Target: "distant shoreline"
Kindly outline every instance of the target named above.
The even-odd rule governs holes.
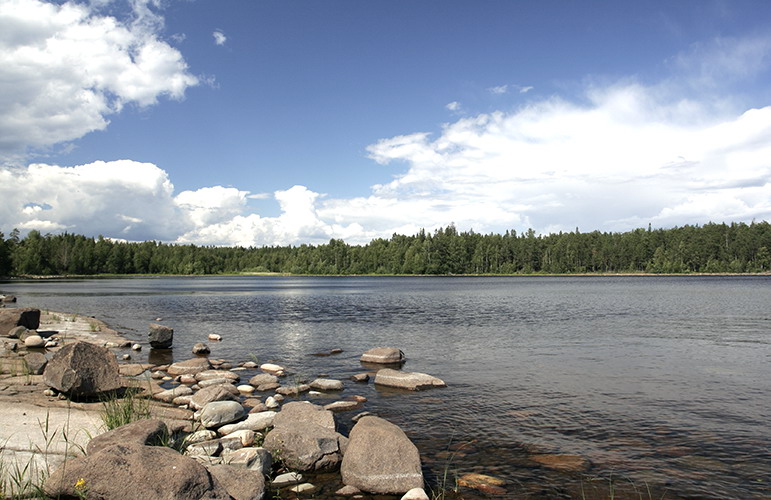
[[[393,277],[408,277],[423,278],[436,277],[447,278],[488,277],[492,278],[505,277],[629,277],[736,277],[771,276],[771,271],[755,273],[714,273],[698,272],[676,273],[624,272],[565,273],[495,274],[300,274],[263,272],[257,273],[191,274],[116,274],[72,275],[24,275],[4,277],[0,277],[0,281],[47,280],[88,279],[120,279],[143,278],[192,278],[215,277],[327,277],[332,278],[363,277],[382,278]]]

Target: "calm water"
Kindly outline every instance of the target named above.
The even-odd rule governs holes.
[[[431,373],[448,382],[449,388],[413,393],[394,392],[348,382],[343,395],[362,394],[370,399],[363,408],[400,424],[421,450],[429,481],[439,481],[444,470],[485,473],[508,480],[506,488],[512,498],[610,498],[609,486],[621,498],[771,498],[771,277],[335,278],[237,277],[233,278],[159,278],[0,283],[0,291],[17,295],[21,305],[94,315],[135,340],[146,341],[147,324],[158,316],[175,329],[174,359],[188,359],[192,343],[206,340],[207,333],[221,333],[223,341],[212,345],[212,356],[234,361],[280,362],[296,374],[310,378],[323,374],[344,379],[363,370],[357,359],[365,349],[382,345],[400,347],[409,358],[404,370]],[[577,454],[591,463],[583,472],[556,471],[535,463],[532,454]],[[318,358],[311,354],[336,348],[345,349],[342,355]],[[338,414],[343,429],[350,428],[350,414]]]

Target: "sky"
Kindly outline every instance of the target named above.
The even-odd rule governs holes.
[[[771,2],[764,0],[595,1],[453,0],[94,0],[86,1],[0,0],[0,232],[72,233],[126,240],[245,246],[319,244],[334,238],[355,244],[449,226],[481,233],[583,231],[628,231],[639,227],[771,220]]]

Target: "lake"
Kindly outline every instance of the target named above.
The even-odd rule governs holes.
[[[220,277],[103,279],[0,282],[0,292],[18,295],[20,306],[97,316],[133,340],[146,342],[147,325],[158,317],[175,331],[173,360],[188,359],[192,345],[214,332],[223,335],[222,343],[209,342],[213,357],[239,361],[277,362],[287,367],[295,379],[325,375],[347,381],[343,396],[360,394],[370,398],[363,408],[399,424],[420,448],[428,481],[437,484],[447,475],[477,472],[505,479],[508,495],[514,498],[771,498],[771,276],[691,276],[683,277]],[[404,370],[429,373],[446,381],[448,388],[408,393],[348,382],[351,375],[365,371],[357,360],[363,351],[375,346],[397,346],[408,356]],[[350,412],[336,416],[344,432],[351,428]],[[321,358],[312,354],[341,347],[343,354]],[[554,455],[580,455],[569,464],[555,462]],[[463,498],[476,498],[465,489]]]

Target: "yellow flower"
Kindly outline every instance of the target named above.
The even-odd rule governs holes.
[[[87,481],[83,478],[79,478],[75,485],[75,489],[79,491],[83,491],[87,489],[86,482]]]

